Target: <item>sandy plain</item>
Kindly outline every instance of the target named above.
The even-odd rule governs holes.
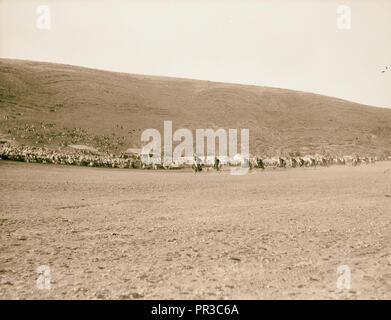
[[[195,174],[190,171],[151,171],[60,166],[0,161],[0,299],[8,299],[299,299],[391,299],[391,169],[391,162],[383,162],[359,167],[337,166],[326,168],[307,168],[267,171],[256,170],[244,176],[230,176],[229,171]],[[51,273],[51,290],[37,289],[37,268],[41,265],[49,265]],[[351,289],[337,289],[337,267],[347,265],[351,272]]]

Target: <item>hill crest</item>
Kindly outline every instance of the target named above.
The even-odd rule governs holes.
[[[186,128],[193,130],[200,128],[250,128],[250,150],[251,154],[284,155],[292,153],[328,153],[336,155],[351,154],[380,155],[391,155],[391,109],[371,107],[327,96],[285,89],[187,79],[119,73],[67,65],[19,60],[0,59],[0,132],[3,136],[24,144],[54,147],[72,144],[83,144],[105,151],[118,153],[132,147],[137,148],[141,146],[141,132],[148,128],[162,129],[164,120],[173,120],[173,129]]]

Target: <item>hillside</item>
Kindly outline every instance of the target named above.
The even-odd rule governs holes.
[[[149,128],[162,129],[163,120],[172,120],[174,128],[246,128],[250,128],[250,153],[272,155],[276,154],[328,152],[337,155],[346,154],[391,155],[391,109],[370,107],[330,97],[283,89],[183,79],[117,73],[64,65],[16,60],[0,59],[0,133],[2,138],[13,139],[22,144],[55,147],[72,144],[84,144],[105,151],[118,153],[132,147],[141,147],[140,138],[142,130]]]

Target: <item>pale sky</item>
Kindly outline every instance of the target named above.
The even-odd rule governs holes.
[[[44,0],[0,0],[0,57],[55,62],[130,73],[170,76],[277,87],[318,93],[376,106],[391,107],[391,70],[381,73],[386,66],[391,67],[391,0],[236,0]],[[337,9],[338,5],[349,5],[351,9],[351,30],[341,30],[337,28]],[[36,10],[39,5],[48,5],[51,13],[51,30],[38,30],[36,23],[38,16]]]

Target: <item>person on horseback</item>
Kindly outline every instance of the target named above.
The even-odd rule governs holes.
[[[220,162],[219,158],[215,157],[214,160],[214,169],[217,171],[221,170],[220,169]]]
[[[200,158],[196,155],[194,155],[193,162],[193,163],[192,167],[195,173],[202,171],[202,162]]]
[[[264,163],[262,159],[258,157],[256,159],[257,167],[263,169],[264,171],[265,167],[264,169]]]

